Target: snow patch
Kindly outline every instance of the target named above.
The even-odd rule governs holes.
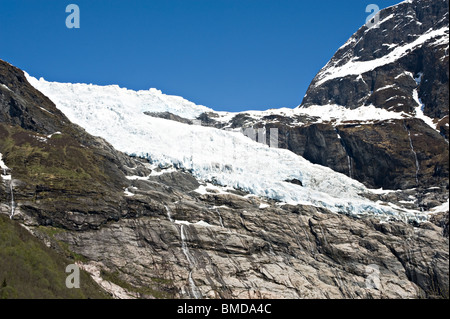
[[[7,172],[5,171],[10,169],[8,168],[3,160],[3,156],[0,152],[0,168],[3,172]],[[5,174],[6,176],[6,173]]]
[[[130,192],[128,188],[127,188],[124,190],[125,196],[131,197],[135,195],[134,193]]]
[[[48,139],[52,138],[54,135],[61,135],[62,133],[58,131],[58,132],[53,133],[47,136]]]
[[[449,210],[450,203],[448,199],[447,202],[442,204],[442,205],[435,207],[429,211],[432,212],[430,213],[434,214],[442,212],[448,212]]]
[[[406,113],[389,111],[384,109],[375,107],[374,105],[362,106],[355,109],[350,109],[340,105],[332,105],[314,105],[297,109],[296,115],[303,115],[320,118],[315,122],[321,122],[336,121],[336,125],[348,121],[366,122],[368,124],[373,122],[394,119],[402,119],[408,116]]]
[[[13,92],[9,87],[3,84],[0,84],[0,87],[2,87],[11,92]]]
[[[326,82],[338,78],[343,78],[350,75],[356,75],[363,74],[390,63],[394,62],[407,54],[411,51],[421,46],[428,41],[438,37],[438,41],[443,41],[441,37],[448,38],[448,27],[444,27],[438,30],[431,30],[420,36],[414,41],[403,46],[398,46],[386,55],[380,58],[362,62],[358,61],[354,58],[341,66],[336,66],[336,64],[326,67],[318,74],[318,81],[314,84],[317,86],[321,85]],[[384,20],[379,23],[380,25]]]

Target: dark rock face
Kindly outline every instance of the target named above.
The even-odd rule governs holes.
[[[4,85],[0,87],[0,102],[2,106],[0,110],[0,122],[12,125],[18,125],[25,129],[45,134],[50,134],[61,130],[65,123],[69,122],[67,118],[56,108],[54,104],[41,93],[29,85],[22,71],[0,60],[0,83]]]
[[[312,82],[303,101],[301,106],[335,104],[351,108],[372,104],[378,107],[396,111],[405,111],[413,114],[417,104],[412,97],[413,90],[417,88],[419,97],[424,104],[424,112],[428,117],[440,119],[448,115],[448,105],[449,95],[448,84],[449,78],[448,41],[449,5],[448,1],[416,0],[385,9],[380,12],[380,23],[368,29],[365,25],[355,33],[345,45],[339,49],[327,65],[320,71]],[[354,71],[342,72],[344,66],[363,64],[365,62],[374,63],[371,68],[359,67]],[[407,53],[395,58],[389,58],[403,46]],[[428,36],[434,32],[447,30],[433,36]],[[415,79],[421,83],[416,83]]]
[[[186,124],[192,124],[194,123],[190,120],[176,115],[169,112],[144,112],[144,114],[150,116],[165,119],[175,121]]]
[[[416,227],[399,222],[383,223],[370,219],[356,219],[308,206],[279,206],[273,202],[230,192],[198,194],[195,190],[198,184],[184,172],[164,174],[148,180],[134,180],[129,188],[133,195],[127,198],[128,210],[136,213],[97,227],[95,220],[83,215],[66,216],[73,223],[93,223],[95,227],[86,227],[83,231],[67,229],[51,237],[35,226],[37,222],[30,217],[24,221],[36,235],[57,249],[62,241],[67,244],[73,252],[84,257],[82,267],[93,274],[100,271],[117,274],[120,278],[136,287],[153,287],[150,292],[135,294],[129,290],[120,291],[112,289],[103,281],[98,281],[116,297],[149,298],[163,296],[173,298],[290,298],[407,298],[448,296],[448,238],[442,237],[442,228],[428,222]],[[369,276],[376,269],[375,277]],[[263,201],[267,206],[260,208]]]
[[[369,186],[391,189],[401,188],[443,186],[448,188],[448,133],[449,77],[448,30],[449,20],[448,1],[437,1],[426,0],[405,2],[381,11],[379,24],[369,29],[365,26],[352,36],[345,46],[340,48],[329,62],[318,74],[312,82],[304,99],[301,108],[313,105],[338,104],[353,109],[365,105],[371,105],[391,111],[407,113],[417,117],[418,102],[423,103],[422,109],[424,114],[434,120],[434,127],[428,127],[420,120],[391,121],[364,126],[361,130],[349,129],[352,125],[342,128],[337,127],[341,132],[342,139],[352,163],[353,177]],[[342,173],[343,159],[339,159],[340,165],[303,153],[305,157],[313,162],[328,166]],[[374,63],[373,67],[369,70],[359,67],[360,72],[342,72],[343,68],[359,63]],[[394,51],[406,46],[410,48],[399,59],[389,58]],[[441,134],[434,133],[433,128],[437,129]],[[296,148],[290,148],[295,152],[301,154]],[[417,164],[415,157],[413,152],[417,153]],[[428,36],[434,32],[439,35]],[[414,170],[418,170],[417,176]]]
[[[437,186],[448,188],[448,152],[442,151],[448,148],[448,144],[441,138],[439,134],[421,121],[416,119],[404,120],[377,123],[369,127],[352,125],[337,127],[346,146],[347,151],[352,160],[353,177],[359,180],[365,180],[367,184],[379,186],[389,189],[406,189],[420,186],[425,187]]]

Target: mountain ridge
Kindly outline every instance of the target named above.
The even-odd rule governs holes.
[[[423,112],[433,119],[448,118],[448,108],[444,105],[448,98],[448,8],[449,4],[447,0],[434,1],[426,0],[405,1],[397,5],[381,10],[378,23],[371,27],[363,26],[338,50],[324,68],[315,76],[300,106],[323,105],[331,102],[351,108],[372,104],[378,107],[408,112],[414,114],[418,105],[412,97],[412,90],[417,89],[419,99],[424,103]],[[382,89],[386,91],[376,93]],[[342,94],[336,95],[336,91]],[[406,75],[404,79],[399,78]]]

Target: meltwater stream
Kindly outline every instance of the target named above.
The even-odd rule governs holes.
[[[181,224],[180,227],[180,232],[182,243],[182,250],[188,261],[190,268],[190,270],[188,278],[192,294],[193,295],[195,299],[201,299],[202,297],[201,293],[195,283],[192,277],[192,274],[193,270],[196,266],[195,259],[191,253],[190,252],[188,247],[186,243],[186,234],[184,228],[185,225]]]
[[[189,271],[188,280],[190,288],[192,295],[195,299],[201,299],[202,297],[201,293],[197,286],[196,286],[194,281],[192,277],[192,274],[193,270],[196,266],[195,258],[194,257],[190,252],[186,242],[186,238],[187,238],[184,227],[186,225],[182,224],[181,223],[180,228],[181,245],[183,253],[185,256],[189,264]],[[171,215],[171,211],[169,207],[165,205],[165,207],[169,221],[173,223],[176,223],[173,219]]]
[[[407,126],[405,125],[404,127],[408,134],[409,141],[410,147],[415,159],[416,170],[415,177],[416,182],[417,186],[419,184],[419,180],[418,178],[420,170],[420,165],[418,159],[417,153],[415,152],[411,136],[411,132]]]
[[[12,177],[9,182],[10,186],[11,203],[10,208],[11,208],[10,219],[12,219],[15,213],[15,206],[14,197],[13,184]]]
[[[348,168],[348,173],[350,178],[353,178],[352,165],[352,159],[349,154],[346,146],[336,127],[335,130],[336,134],[337,132],[337,136],[347,156]]]
[[[3,182],[4,180],[7,187],[8,189],[9,187],[11,201],[10,202],[10,219],[12,219],[15,213],[15,204],[14,197],[13,182],[12,175],[8,174],[8,170],[10,170],[3,161],[1,152],[0,154],[0,163],[1,175]]]

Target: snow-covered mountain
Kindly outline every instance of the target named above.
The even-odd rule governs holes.
[[[350,108],[356,108],[366,104],[389,110],[402,111],[421,117],[425,116],[432,119],[427,121],[435,128],[445,117],[448,124],[448,103],[449,27],[449,0],[410,0],[385,9],[379,12],[378,21],[373,25],[362,26],[334,55],[313,80],[302,102],[302,106],[337,104]]]
[[[0,233],[20,224],[51,248],[75,261],[113,298],[448,298],[449,275],[448,224],[448,126],[441,115],[448,111],[448,93],[439,85],[448,81],[448,71],[439,69],[448,64],[448,50],[439,30],[439,23],[448,23],[448,10],[441,1],[412,0],[382,11],[380,25],[367,32],[364,26],[356,40],[365,44],[388,24],[403,17],[408,23],[382,33],[381,42],[361,51],[372,50],[364,59],[379,62],[391,56],[390,50],[376,51],[385,40],[402,57],[369,71],[350,53],[348,60],[337,56],[318,77],[328,78],[322,83],[313,83],[306,100],[317,94],[318,102],[297,108],[235,113],[219,112],[155,90],[137,92],[113,86],[61,83],[38,80],[0,59]],[[369,99],[353,104],[351,85],[369,83],[371,79],[377,83]],[[23,282],[23,276],[11,277],[13,265],[3,272],[11,289],[18,281],[26,289],[30,282]],[[396,99],[401,92],[405,107],[391,107],[387,103]],[[0,255],[14,261],[8,242],[5,251],[0,244]],[[367,281],[375,268],[381,275],[374,283]],[[356,64],[366,73],[348,75]],[[409,45],[432,34],[424,44]],[[20,259],[17,268],[29,266]],[[340,52],[352,47],[351,40]],[[324,92],[325,100],[320,100],[319,90]],[[337,71],[335,79],[328,71]]]

